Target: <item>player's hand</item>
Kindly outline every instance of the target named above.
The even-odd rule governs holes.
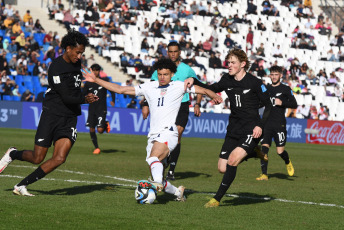
[[[222,97],[218,95],[216,95],[213,99],[212,97],[213,102],[217,105],[222,103],[223,101]]]
[[[91,93],[90,93],[86,95],[85,98],[86,103],[92,103],[99,100],[99,97]]]
[[[200,105],[199,104],[195,104],[194,109],[194,114],[196,117],[200,117],[201,116],[201,112]]]
[[[277,106],[281,106],[282,105],[282,101],[278,98],[275,98],[275,102],[274,105]]]
[[[96,78],[96,77],[93,72],[89,69],[88,68],[85,68],[81,69],[81,71],[85,80],[82,81],[95,82]]]
[[[114,101],[110,101],[110,105],[114,107],[115,105]]]
[[[147,119],[147,118],[149,114],[149,107],[147,106],[143,106],[142,109],[142,116],[144,120]]]
[[[191,88],[194,82],[194,80],[191,76],[191,78],[187,78],[184,82],[184,91],[188,90],[187,89],[187,88]]]
[[[252,137],[255,138],[259,138],[262,134],[262,129],[258,126],[256,126],[253,130],[253,132]]]

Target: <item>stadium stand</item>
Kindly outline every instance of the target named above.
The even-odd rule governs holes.
[[[118,1],[105,5],[93,0],[83,5],[76,1],[71,12],[50,5],[49,15],[54,19],[67,26],[83,32],[89,37],[91,46],[105,58],[138,81],[147,81],[152,71],[151,67],[157,59],[167,56],[166,45],[173,40],[181,44],[183,61],[192,66],[200,80],[210,83],[218,81],[226,70],[225,57],[229,49],[237,47],[246,50],[250,57],[252,65],[250,72],[269,84],[269,66],[280,65],[284,67],[283,82],[291,87],[297,99],[299,107],[296,111],[288,111],[289,117],[337,120],[344,120],[343,106],[344,66],[343,41],[344,33],[335,29],[330,20],[322,13],[316,14],[310,5],[305,4],[293,5],[294,1],[276,1],[262,0],[212,1],[196,0],[174,1],[168,0],[155,3],[154,1]],[[37,50],[36,58],[42,63],[49,64],[49,53],[51,60],[58,49],[50,44],[44,44],[44,37],[42,33],[26,32],[25,36],[33,38],[31,42],[43,48]],[[225,102],[219,106],[212,105],[210,101],[204,99],[201,104],[205,112],[217,112],[228,113],[230,108]],[[19,92],[28,89],[36,94],[42,91],[36,80],[42,76],[38,73],[31,85],[24,79],[19,87]],[[25,71],[30,75],[35,75],[35,68],[30,57]],[[118,95],[116,107],[126,107],[127,102]],[[15,39],[2,28],[3,41]],[[10,73],[18,84],[15,72],[21,71],[12,69]],[[18,58],[22,55],[19,50],[16,54]],[[221,65],[211,66],[220,61]],[[4,25],[7,19],[3,14]],[[138,108],[140,99],[136,99]],[[7,61],[11,58],[6,54]],[[221,95],[225,100],[227,95]]]

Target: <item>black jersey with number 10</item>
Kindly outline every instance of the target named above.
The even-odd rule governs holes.
[[[284,126],[286,125],[285,112],[286,108],[295,108],[297,107],[297,103],[292,91],[289,86],[288,86],[281,84],[277,86],[267,85],[268,92],[270,96],[270,99],[273,105],[273,107],[270,113],[268,120],[269,121],[267,125],[270,126]],[[280,106],[275,106],[275,101],[276,97],[282,101],[282,105]]]

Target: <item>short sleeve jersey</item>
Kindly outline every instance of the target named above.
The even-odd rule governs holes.
[[[285,84],[281,84],[275,87],[271,85],[267,85],[268,92],[270,96],[270,99],[273,105],[268,120],[267,126],[284,126],[286,125],[285,112],[286,108],[295,108],[297,107],[297,103],[292,91],[289,86],[283,85]],[[282,105],[280,106],[275,106],[275,101],[276,97],[282,101]]]
[[[81,62],[79,61],[76,63],[67,63],[63,58],[63,56],[60,56],[54,60],[49,67],[48,72],[48,78],[49,86],[46,92],[45,97],[43,101],[43,111],[45,111],[56,115],[69,117],[81,115],[81,107],[80,105],[84,103],[84,99],[82,95],[81,88],[82,75],[81,70]],[[64,99],[65,97],[76,99],[72,101]]]
[[[159,133],[161,131],[166,128],[173,126],[175,123],[178,112],[181,105],[181,102],[185,92],[184,89],[184,83],[180,81],[176,81],[172,82],[165,86],[159,86],[159,81],[154,81],[135,86],[135,92],[136,96],[145,96],[150,108],[150,131],[148,136]],[[195,92],[194,86],[187,92]]]
[[[84,86],[84,94],[86,95],[89,93],[91,93],[97,96],[98,96],[99,100],[94,102],[89,105],[89,109],[90,111],[101,110],[107,110],[107,89],[95,83],[91,82],[86,82]],[[102,78],[102,80],[106,81],[110,81],[109,80],[108,78]]]
[[[197,79],[196,73],[194,71],[190,66],[182,62],[180,62],[180,63],[177,67],[177,71],[174,75],[171,80],[174,81],[181,81],[183,82],[188,78],[192,77]],[[156,81],[158,81],[158,78],[157,71],[153,71],[155,72],[152,75],[151,80]],[[188,93],[185,93],[182,102],[188,102],[190,98]]]
[[[206,88],[208,88],[216,93],[218,92],[225,91],[228,96],[230,102],[230,106],[231,112],[229,119],[229,124],[227,128],[227,135],[232,136],[240,136],[245,135],[250,132],[251,134],[254,127],[257,126],[263,127],[263,125],[259,113],[260,102],[271,107],[269,95],[265,86],[262,81],[249,73],[247,73],[242,80],[238,81],[233,78],[235,77],[228,74],[225,74],[218,83],[215,83]]]

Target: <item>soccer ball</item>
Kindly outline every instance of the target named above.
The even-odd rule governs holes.
[[[139,204],[152,204],[156,198],[156,191],[154,189],[150,188],[143,188],[139,186],[138,185],[135,191],[135,198]]]

